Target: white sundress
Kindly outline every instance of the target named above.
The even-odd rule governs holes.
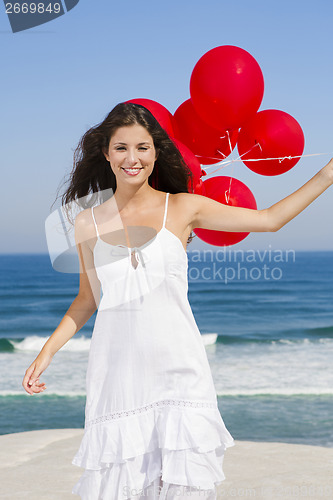
[[[71,463],[86,469],[71,491],[85,500],[126,500],[139,498],[180,499],[180,491],[193,491],[193,498],[215,499],[216,486],[225,479],[222,468],[224,451],[235,444],[224,423],[218,408],[215,388],[205,348],[188,300],[188,258],[180,239],[165,227],[169,194],[167,192],[162,229],[145,245],[130,248],[124,245],[110,245],[101,239],[92,209],[97,238],[94,250],[94,265],[102,287],[102,296],[98,309],[91,340],[86,379],[86,397],[84,434],[79,448]],[[210,492],[210,496],[194,496],[203,490]]]

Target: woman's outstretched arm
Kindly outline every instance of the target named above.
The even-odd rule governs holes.
[[[22,385],[29,394],[40,393],[46,388],[44,383],[39,383],[39,378],[49,365],[57,351],[80,330],[96,310],[98,306],[100,295],[100,283],[94,270],[92,253],[87,243],[86,229],[89,222],[86,211],[77,215],[75,222],[75,238],[78,251],[80,267],[80,284],[79,291],[66,313],[55,330],[44,345],[40,352],[33,362],[26,371],[23,380]]]
[[[260,210],[256,210],[239,207],[228,206],[204,196],[196,195],[189,195],[188,202],[191,206],[192,228],[203,228],[212,230],[236,232],[273,232],[277,231],[299,214],[329,187],[333,184],[333,158],[332,160],[320,170],[307,182],[295,192],[266,209]]]

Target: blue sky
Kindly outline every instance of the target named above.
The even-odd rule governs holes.
[[[300,123],[305,135],[305,154],[325,152],[324,156],[304,158],[289,172],[272,178],[256,175],[239,162],[234,165],[233,175],[246,184],[254,194],[259,209],[268,207],[297,189],[314,175],[333,156],[332,93],[333,70],[332,55],[332,32],[333,6],[329,1],[306,2],[299,0],[274,2],[241,0],[234,2],[219,0],[146,1],[80,0],[79,4],[67,14],[49,23],[27,31],[12,34],[3,6],[0,12],[1,60],[1,123],[2,231],[1,252],[47,252],[44,225],[59,186],[72,167],[73,152],[82,134],[90,127],[101,121],[117,103],[131,98],[146,97],[160,102],[173,113],[182,102],[189,98],[189,81],[194,65],[205,52],[219,45],[236,45],[250,52],[260,64],[265,80],[265,93],[260,109],[276,108],[288,112]],[[232,249],[258,249],[333,250],[333,187],[329,189],[291,222],[276,233],[253,233]],[[189,248],[215,248],[196,239]],[[232,167],[226,167],[218,174],[231,175]]]

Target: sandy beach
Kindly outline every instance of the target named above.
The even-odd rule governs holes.
[[[309,498],[314,499],[333,498],[333,449],[324,447],[278,443],[264,443],[244,441],[235,441],[236,445],[226,451],[224,462],[224,472],[227,479],[218,487],[218,498],[245,498],[280,499]],[[83,433],[83,429],[53,429],[9,434],[0,436],[0,481],[1,487],[0,498],[15,500],[27,499],[34,500],[67,500],[79,498],[71,493],[72,487],[84,470],[72,465],[71,461],[79,446]]]

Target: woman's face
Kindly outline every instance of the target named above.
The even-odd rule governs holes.
[[[104,153],[116,177],[117,185],[121,182],[132,182],[136,183],[144,181],[150,176],[153,171],[154,165],[156,158],[156,152],[152,138],[148,131],[141,125],[137,124],[118,128],[111,138],[107,153]]]

